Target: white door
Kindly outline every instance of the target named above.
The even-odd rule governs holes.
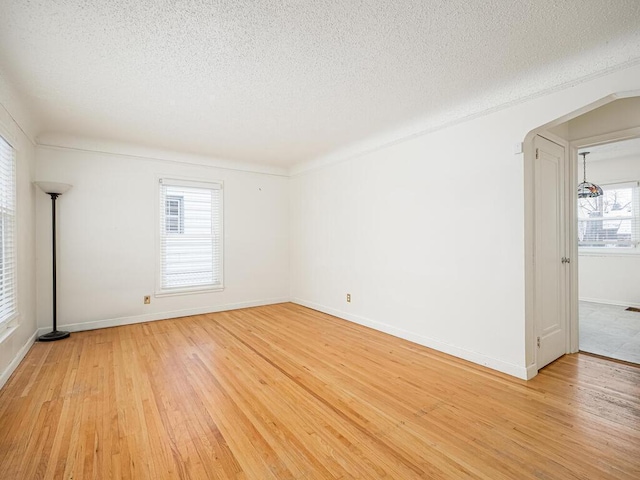
[[[568,322],[566,297],[568,273],[566,252],[565,223],[565,182],[567,177],[564,147],[537,135],[534,145],[536,154],[534,166],[535,184],[535,243],[534,247],[535,277],[535,299],[534,303],[537,347],[536,364],[538,370],[566,353]]]

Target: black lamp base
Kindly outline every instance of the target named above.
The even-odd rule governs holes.
[[[53,341],[60,340],[66,338],[70,336],[70,332],[62,331],[56,331],[58,330],[42,335],[37,339],[40,341]]]

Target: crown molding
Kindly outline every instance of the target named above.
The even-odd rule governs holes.
[[[424,117],[412,123],[371,136],[342,148],[321,156],[297,163],[289,169],[289,175],[293,177],[359,157],[388,147],[403,142],[482,117],[562,91],[615,73],[636,67],[640,65],[640,56],[618,65],[536,92],[516,98],[510,101],[491,106],[491,98],[486,98],[482,101],[469,102],[441,114]],[[639,95],[637,90],[626,90],[611,94],[611,98],[625,98]]]
[[[130,157],[145,160],[152,160],[211,167],[220,169],[287,177],[288,173],[286,168],[219,158],[207,156],[153,148],[128,143],[56,133],[46,133],[37,137],[36,143],[39,148],[63,149],[84,152]]]

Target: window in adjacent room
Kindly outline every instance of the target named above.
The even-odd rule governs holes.
[[[578,199],[578,244],[580,248],[599,249],[606,251],[637,249],[640,242],[640,194],[637,182],[620,184],[602,185],[603,195],[599,197]]]
[[[184,196],[168,195],[165,200],[165,217],[166,233],[171,233],[184,234]]]
[[[15,197],[16,193],[15,178],[15,156],[14,151],[10,144],[0,137],[0,329],[10,326],[13,319],[17,317],[16,245],[15,239],[16,229],[16,214]]]
[[[222,251],[223,247],[222,224],[222,184],[169,179],[160,179],[160,206],[159,244],[160,270],[158,294],[184,293],[197,291],[222,289],[223,285]]]

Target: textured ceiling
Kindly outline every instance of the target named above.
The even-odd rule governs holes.
[[[283,166],[321,156],[374,134],[432,117],[454,118],[497,106],[640,58],[640,2],[636,0],[453,0],[447,1],[367,0],[0,0],[0,66],[39,121],[39,133],[63,133],[129,142],[156,147]]]

